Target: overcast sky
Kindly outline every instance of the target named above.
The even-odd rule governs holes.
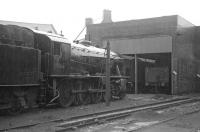
[[[121,21],[137,19],[155,17],[170,15],[179,15],[183,17],[191,22],[196,25],[200,25],[200,0],[0,0],[1,5],[0,10],[0,19],[3,20],[15,21],[37,23],[42,23],[53,24],[57,31],[60,32],[61,29],[64,35],[71,41],[76,38],[79,32],[84,28],[85,22],[85,18],[90,17],[94,19],[94,23],[100,23],[102,20],[102,14],[104,9],[108,9],[112,11],[112,21]],[[83,33],[82,37],[85,35]]]

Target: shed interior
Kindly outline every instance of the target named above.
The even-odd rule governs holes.
[[[135,93],[135,71],[137,68],[137,89],[138,93],[147,93],[166,94],[171,94],[172,87],[171,84],[171,53],[147,53],[143,54],[137,54],[137,67],[135,70],[135,57],[132,61],[131,59],[128,65],[127,63],[123,68],[124,73],[128,76],[130,76],[129,82],[127,86],[127,92],[130,93]],[[128,55],[131,56],[135,56],[133,55]]]

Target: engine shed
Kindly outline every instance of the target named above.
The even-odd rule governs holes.
[[[111,50],[124,55],[132,56],[135,59],[127,60],[123,66],[119,66],[123,74],[130,76],[129,81],[133,84],[128,88],[128,92],[133,93],[156,93],[177,94],[193,92],[199,91],[200,73],[200,56],[199,52],[200,46],[200,28],[194,25],[180,16],[176,15],[144,19],[115,22],[112,22],[111,17],[111,11],[107,10],[104,10],[103,21],[99,24],[93,24],[91,19],[86,19],[86,24],[87,28],[86,35],[86,39],[96,43],[94,44],[99,47],[105,47],[107,42],[109,41],[111,46]]]

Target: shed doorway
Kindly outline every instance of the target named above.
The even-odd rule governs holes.
[[[165,94],[171,94],[172,89],[171,84],[171,53],[148,53],[144,54],[137,54],[137,68],[135,68],[135,57],[134,60],[131,60],[130,65],[126,69],[130,71],[129,73],[130,78],[128,82],[127,88],[127,92],[130,93],[138,93]],[[135,70],[137,70],[137,72],[135,75]],[[128,55],[131,56],[135,56],[133,55]],[[136,78],[137,76],[137,80]],[[136,83],[137,81],[137,85]]]

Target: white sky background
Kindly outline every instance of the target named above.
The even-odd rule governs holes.
[[[85,23],[85,18],[90,17],[94,19],[94,23],[100,23],[102,20],[103,9],[108,9],[112,11],[112,21],[121,21],[137,19],[155,17],[170,15],[179,15],[190,21],[192,23],[196,25],[200,25],[200,0],[0,0],[1,5],[0,10],[0,19],[3,20],[24,22],[37,23],[42,23],[53,24],[57,31],[60,32],[61,29],[65,37],[72,41],[74,40],[79,33],[84,27]],[[83,33],[79,39],[84,37]]]

